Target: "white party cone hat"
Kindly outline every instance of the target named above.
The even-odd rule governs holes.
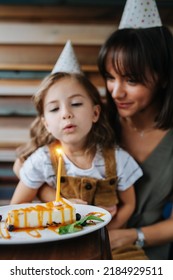
[[[159,14],[156,4],[155,0],[127,0],[122,17],[120,22],[119,29],[130,28],[146,28],[162,26],[162,23]]]
[[[57,61],[51,73],[52,74],[59,72],[75,73],[79,73],[82,74],[79,63],[75,54],[72,44],[70,40],[68,40]]]

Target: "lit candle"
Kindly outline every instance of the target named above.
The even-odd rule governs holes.
[[[62,161],[61,149],[58,149],[56,150],[59,156],[58,159],[58,164],[57,175],[57,179],[56,194],[56,201],[59,201],[60,199],[60,193],[61,177]]]

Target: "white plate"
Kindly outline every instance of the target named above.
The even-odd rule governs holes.
[[[13,232],[9,232],[11,237],[10,239],[5,239],[0,236],[0,244],[21,244],[38,243],[45,242],[56,241],[73,238],[87,234],[97,230],[103,227],[109,223],[111,219],[111,214],[107,211],[102,208],[101,208],[94,206],[89,205],[75,204],[76,212],[76,213],[80,213],[82,217],[86,215],[91,212],[97,212],[105,214],[101,217],[104,221],[103,222],[99,222],[95,221],[97,223],[95,224],[90,226],[82,227],[84,228],[80,231],[73,233],[66,234],[62,235],[60,235],[48,229],[38,230],[33,230],[33,233],[37,231],[41,234],[41,237],[37,238],[30,235],[26,232],[25,231]],[[4,222],[2,222],[6,219],[7,213],[9,210],[21,208],[21,204],[17,204],[19,205],[12,205],[4,206],[0,207],[0,214],[3,218],[1,224],[0,222],[1,230],[2,231],[4,226]],[[31,204],[22,204],[22,206],[26,207],[31,206]]]

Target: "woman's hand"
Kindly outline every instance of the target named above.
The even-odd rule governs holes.
[[[135,229],[111,229],[113,230],[109,230],[109,237],[112,250],[114,248],[118,248],[125,245],[130,245],[134,244],[137,239],[137,233]]]
[[[173,217],[171,216],[170,218],[155,224],[141,228],[145,236],[145,246],[156,246],[161,244],[168,243],[173,241]],[[118,248],[124,245],[131,245],[135,243],[137,239],[137,232],[135,228],[127,229],[109,229],[109,223],[108,225],[108,229],[111,246],[112,250],[114,248]],[[159,232],[160,234],[157,233]]]

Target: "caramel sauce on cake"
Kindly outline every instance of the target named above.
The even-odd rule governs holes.
[[[34,206],[26,207],[21,208],[12,210],[8,212],[7,218],[6,222],[7,226],[11,225],[15,228],[13,229],[24,228],[37,228],[44,227],[61,225],[65,225],[69,223],[74,223],[72,222],[76,221],[76,217],[75,208],[66,200],[61,198],[58,202],[51,202],[39,204]]]
[[[0,223],[0,237],[2,237],[4,239],[10,239],[11,237],[5,225],[5,223]]]

